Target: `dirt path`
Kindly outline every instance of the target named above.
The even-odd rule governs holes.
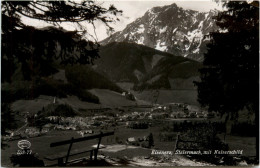
[[[183,156],[179,155],[164,155],[158,156],[158,155],[155,157],[151,156],[151,149],[148,149],[135,146],[115,144],[116,145],[108,145],[104,148],[99,151],[104,154],[100,156],[102,158],[103,156],[105,160],[109,163],[116,166],[215,166],[209,163],[197,162],[189,159]],[[124,163],[122,163],[122,160],[124,160]]]

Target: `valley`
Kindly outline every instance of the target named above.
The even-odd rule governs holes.
[[[216,18],[221,12],[214,9],[202,12],[172,4],[163,6],[152,6],[138,18],[136,18],[123,29],[113,33],[110,24],[121,19],[111,19],[110,15],[118,16],[122,11],[116,9],[113,5],[106,9],[87,1],[83,1],[79,9],[78,2],[42,2],[49,6],[47,12],[43,14],[36,13],[44,10],[33,1],[24,3],[5,1],[6,11],[17,8],[19,14],[23,10],[53,24],[42,28],[24,25],[19,16],[11,12],[2,15],[14,25],[8,23],[2,33],[3,41],[1,95],[1,166],[7,167],[16,166],[69,166],[73,167],[84,166],[199,166],[255,166],[258,162],[258,139],[257,135],[258,113],[254,113],[256,108],[256,94],[247,83],[254,82],[253,89],[256,85],[257,81],[253,56],[248,61],[245,56],[257,53],[255,44],[249,45],[249,40],[234,47],[228,42],[241,37],[236,35],[237,29],[230,33],[233,27],[225,27]],[[101,41],[97,41],[97,30],[96,20],[102,21],[107,29],[107,38]],[[58,24],[62,20],[79,26],[74,32]],[[88,28],[80,24],[83,21],[93,26],[94,36],[89,32]],[[224,52],[221,48],[233,47]],[[247,29],[241,34],[246,36]],[[233,54],[239,50],[239,56]],[[51,11],[51,6],[58,6]],[[36,6],[37,10],[29,9]],[[94,9],[87,9],[88,5]],[[67,12],[74,15],[67,16]],[[255,34],[248,34],[250,38]],[[222,153],[213,151],[227,151]],[[128,18],[123,15],[123,20]],[[241,151],[236,153],[229,151]],[[63,8],[67,10],[58,11]]]

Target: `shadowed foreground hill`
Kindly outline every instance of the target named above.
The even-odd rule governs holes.
[[[100,59],[96,60],[96,65],[92,67],[97,71],[103,74],[113,81],[118,82],[128,82],[135,83],[134,87],[136,90],[151,89],[158,89],[162,88],[169,89],[194,89],[193,80],[196,80],[198,75],[199,75],[198,70],[201,67],[201,63],[179,56],[175,56],[171,54],[159,51],[145,46],[132,43],[128,43],[122,42],[118,43],[114,42],[100,48]]]

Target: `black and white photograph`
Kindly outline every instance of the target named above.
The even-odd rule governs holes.
[[[52,0],[17,1],[1,0],[1,167],[170,167],[253,166],[259,166],[259,1],[249,0],[242,1],[224,0],[161,0],[68,0],[64,1]]]

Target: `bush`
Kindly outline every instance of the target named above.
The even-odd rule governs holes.
[[[148,145],[149,143],[149,147],[150,149],[153,145],[154,147],[154,142],[153,135],[151,132],[148,137],[148,143],[149,141]]]
[[[150,148],[149,142],[147,141],[145,141],[141,143],[141,147],[146,148]]]

